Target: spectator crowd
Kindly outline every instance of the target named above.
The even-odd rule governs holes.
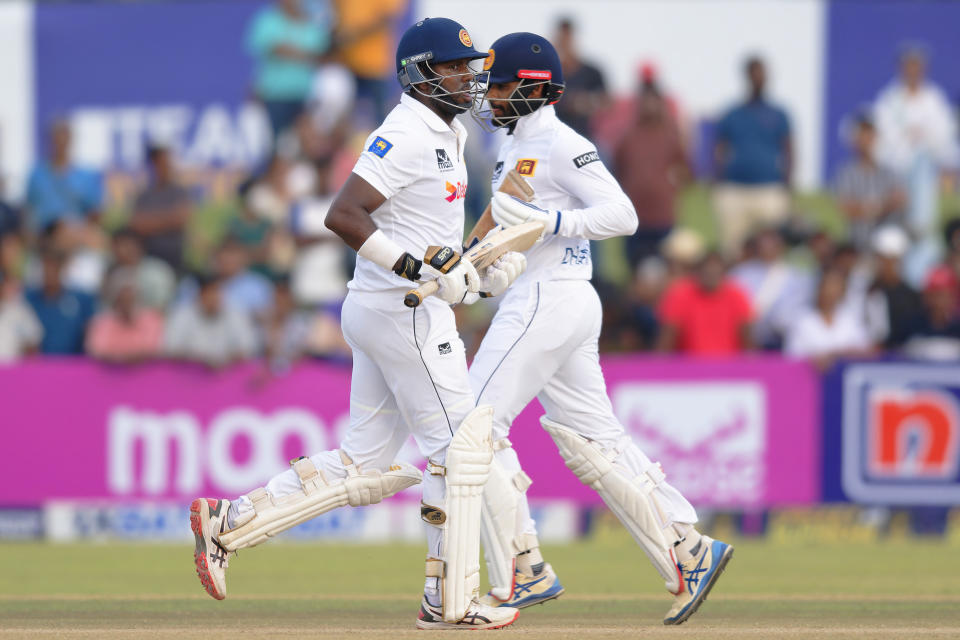
[[[928,56],[919,46],[904,49],[895,79],[845,127],[851,155],[832,180],[832,197],[843,218],[846,235],[831,235],[797,212],[793,181],[793,145],[789,110],[767,95],[769,69],[760,55],[744,61],[744,99],[715,117],[712,175],[698,177],[710,187],[715,246],[701,233],[680,223],[679,198],[698,178],[691,163],[692,129],[651,63],[640,66],[635,96],[610,96],[600,66],[579,56],[575,22],[562,18],[553,36],[564,66],[566,90],[557,115],[594,141],[636,208],[640,227],[613,258],[630,268],[626,282],[594,275],[604,303],[603,350],[659,351],[712,356],[764,350],[810,360],[824,369],[838,358],[893,353],[916,359],[960,359],[960,218],[941,223],[939,195],[960,164],[954,106],[926,75]],[[107,216],[102,176],[72,163],[70,121],[60,119],[49,127],[49,149],[31,173],[22,203],[0,202],[0,363],[32,354],[81,355],[120,365],[166,358],[217,367],[259,357],[268,373],[282,372],[303,357],[350,358],[339,328],[339,311],[352,267],[352,254],[324,225],[325,214],[359,151],[356,141],[378,123],[396,100],[393,66],[394,38],[406,5],[400,0],[310,2],[306,0],[278,0],[257,13],[247,30],[245,44],[255,63],[251,91],[262,104],[274,137],[273,154],[240,185],[230,215],[213,231],[201,221],[204,204],[179,178],[176,154],[161,140],[147,141],[148,177],[120,215]],[[460,310],[465,343],[477,347],[488,310]],[[191,254],[191,237],[215,235],[212,250]]]

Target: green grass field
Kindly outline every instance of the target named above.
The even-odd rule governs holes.
[[[55,637],[118,638],[122,637],[233,638],[242,633],[249,637],[349,637],[353,639],[423,637],[413,626],[422,582],[422,549],[418,546],[386,546],[273,544],[243,552],[231,562],[228,599],[219,603],[207,597],[193,572],[192,546],[0,544],[0,637]],[[663,627],[660,621],[670,602],[648,562],[626,536],[605,536],[598,539],[544,550],[566,585],[567,593],[556,602],[524,610],[516,624],[500,633],[555,640],[598,637],[769,638],[777,637],[870,638],[960,637],[960,556],[956,545],[942,542],[871,542],[793,546],[754,540],[735,540],[736,554],[707,602],[689,622],[679,627]]]

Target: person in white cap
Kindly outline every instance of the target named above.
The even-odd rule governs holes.
[[[909,238],[902,228],[892,225],[886,225],[877,229],[871,237],[871,246],[875,259],[875,278],[870,287],[866,302],[866,319],[871,335],[877,343],[888,349],[898,348],[905,343],[922,310],[922,297],[902,277],[902,260],[909,247]]]

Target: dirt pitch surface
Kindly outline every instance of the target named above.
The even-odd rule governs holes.
[[[243,552],[230,562],[228,599],[219,603],[205,595],[193,571],[191,544],[172,546],[110,544],[75,546],[0,544],[0,638],[231,638],[349,638],[354,640],[427,637],[413,628],[422,584],[422,548],[411,546],[312,545],[274,544]],[[659,638],[960,638],[960,549],[955,544],[914,542],[811,545],[797,548],[754,541],[735,541],[736,554],[705,605],[684,626],[664,627],[660,622],[670,603],[645,557],[626,538],[547,548],[545,555],[558,572],[568,592],[557,601],[524,610],[516,623],[495,637],[566,639],[628,637]]]

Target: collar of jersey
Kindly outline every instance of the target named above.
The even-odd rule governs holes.
[[[458,138],[466,134],[466,130],[456,117],[454,118],[449,126],[434,112],[428,107],[405,92],[401,97],[401,104],[412,110],[433,130],[439,133],[454,133]]]
[[[515,138],[520,139],[533,136],[545,130],[553,129],[557,119],[553,105],[546,105],[527,115],[519,118],[513,132]]]

